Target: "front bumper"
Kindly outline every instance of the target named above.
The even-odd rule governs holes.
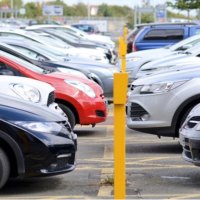
[[[180,134],[180,144],[181,144],[183,148],[182,157],[185,161],[190,162],[197,166],[200,166],[200,140],[198,139],[193,138],[189,138],[186,136],[182,134]]]
[[[105,121],[107,117],[108,111],[107,104],[108,106],[107,100],[103,101],[87,102],[84,102],[84,104],[82,104],[82,111],[83,111],[81,115],[80,116],[80,124],[82,125],[86,125],[99,123]]]

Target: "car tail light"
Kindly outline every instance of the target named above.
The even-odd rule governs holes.
[[[134,48],[133,51],[137,51],[137,48],[134,44]]]

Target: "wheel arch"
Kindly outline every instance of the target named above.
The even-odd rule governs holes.
[[[172,120],[172,127],[174,127],[175,133],[175,137],[178,137],[178,131],[180,127],[180,124],[185,113],[190,109],[199,103],[200,103],[200,94],[193,96],[184,101],[178,108],[175,113]]]
[[[14,155],[15,161],[13,161],[17,166],[17,168],[16,173],[17,171],[18,175],[23,177],[25,173],[25,167],[24,162],[23,155],[20,148],[16,142],[8,135],[4,132],[0,130],[0,144],[2,147],[4,149],[10,151],[4,153],[8,154],[8,158],[10,156],[13,158]],[[14,169],[10,170],[13,172],[15,172],[16,171]],[[12,166],[11,164],[11,168],[15,166],[14,165]],[[1,141],[2,143],[3,141],[3,145],[1,145]],[[10,161],[10,158],[9,159]]]
[[[74,106],[74,105],[67,101],[57,98],[56,98],[55,102],[58,103],[60,103],[68,107],[74,112],[76,120],[76,123],[79,124],[80,122],[80,120],[79,115],[77,110]]]

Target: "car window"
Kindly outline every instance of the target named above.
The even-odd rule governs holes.
[[[42,74],[44,70],[41,68],[32,64],[17,57],[5,52],[1,51],[0,50],[0,55],[1,55],[21,65],[24,67],[25,67],[37,73],[38,73]]]
[[[146,35],[144,36],[143,40],[147,40],[151,41],[152,40],[181,40],[183,39],[184,31],[183,29],[156,29],[148,31]]]
[[[195,35],[200,34],[200,28],[197,28],[195,31]]]

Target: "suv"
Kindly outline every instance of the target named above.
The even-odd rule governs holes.
[[[187,116],[191,109],[200,102],[199,84],[200,80],[200,73],[199,68],[195,69],[192,69],[161,74],[138,79],[131,86],[128,92],[127,111],[127,126],[132,129],[143,132],[154,134],[159,136],[179,137],[179,129],[182,124]]]
[[[196,26],[180,25],[178,26],[163,26],[155,27],[157,26],[146,27],[141,30],[138,34],[133,44],[135,50],[139,51],[141,50],[145,50],[159,48],[169,45],[171,45],[189,37],[196,35],[200,33],[200,26],[194,25]]]
[[[127,53],[131,53],[132,52],[137,51],[136,46],[133,45],[135,38],[140,31],[145,27],[149,27],[154,26],[154,27],[169,26],[178,26],[183,25],[181,26],[188,25],[198,25],[195,23],[189,22],[187,23],[152,23],[142,24],[138,24],[134,27],[136,28],[132,30],[127,36],[128,45],[127,46]]]

